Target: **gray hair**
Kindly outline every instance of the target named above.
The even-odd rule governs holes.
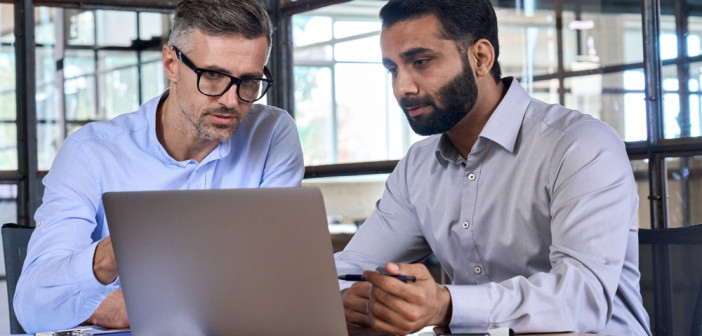
[[[186,53],[193,50],[191,35],[196,28],[208,36],[219,36],[227,34],[239,34],[248,39],[254,39],[265,35],[270,50],[273,30],[271,21],[263,5],[257,0],[184,0],[176,6],[172,30],[168,42],[168,46],[175,46]]]

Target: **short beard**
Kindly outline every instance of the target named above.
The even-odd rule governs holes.
[[[400,105],[404,112],[408,120],[411,127],[415,133],[425,136],[443,133],[454,127],[459,121],[465,117],[474,106],[476,102],[478,94],[478,90],[472,68],[464,56],[462,72],[441,87],[438,91],[436,102],[429,96],[415,98],[403,97],[400,101]],[[407,108],[408,106],[427,105],[433,107],[433,112],[424,116],[411,117]]]
[[[205,112],[194,124],[200,136],[207,140],[221,142],[229,140],[236,132],[241,122],[241,114],[236,110],[222,106],[220,108],[204,110]],[[215,124],[207,124],[205,121],[205,117],[209,114],[227,114],[236,116],[238,122],[230,126]]]

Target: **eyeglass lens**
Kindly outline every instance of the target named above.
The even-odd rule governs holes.
[[[205,71],[200,75],[199,84],[199,88],[202,93],[214,96],[224,94],[232,84],[237,84],[237,92],[240,98],[244,100],[258,100],[264,93],[268,86],[268,82],[256,79],[242,79],[237,83],[233,83],[231,78],[220,73],[211,71]]]

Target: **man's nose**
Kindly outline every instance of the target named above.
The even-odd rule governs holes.
[[[398,100],[405,96],[412,95],[417,95],[419,90],[415,80],[411,74],[406,71],[398,71],[395,78],[394,85],[394,94]]]
[[[233,83],[232,86],[222,95],[218,97],[218,102],[228,108],[234,108],[238,106],[242,102],[239,98],[237,93],[238,85]]]

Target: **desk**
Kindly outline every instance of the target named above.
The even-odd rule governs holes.
[[[528,334],[516,334],[519,336],[606,336],[608,335],[598,334],[566,332],[567,333],[550,333]],[[384,336],[386,335],[370,329],[362,328],[349,330],[349,336]],[[432,335],[431,331],[428,327],[417,333],[411,334],[413,336],[419,336]]]
[[[546,334],[520,334],[518,335],[531,336],[588,336],[599,335],[601,334],[578,333],[550,333]],[[367,333],[351,333],[350,336],[379,336],[383,334],[381,334],[370,332],[371,333],[365,332]],[[34,336],[31,334],[13,334],[11,335],[0,335],[1,336]]]

